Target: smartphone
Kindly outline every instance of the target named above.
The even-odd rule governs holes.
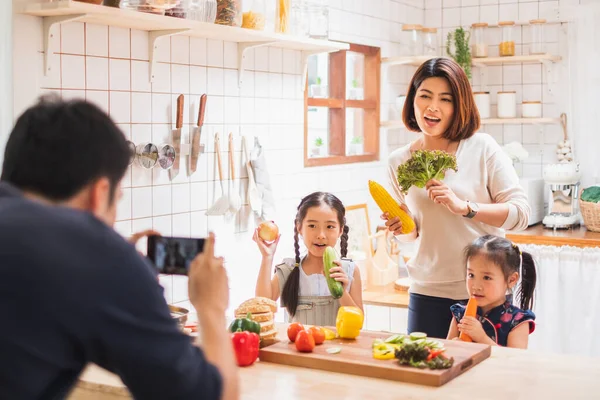
[[[164,274],[183,275],[187,275],[192,261],[197,255],[203,251],[205,238],[189,238],[156,236],[149,236],[148,241],[147,256],[154,264],[157,269],[158,273]]]

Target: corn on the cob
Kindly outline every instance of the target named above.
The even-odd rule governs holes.
[[[412,232],[416,227],[415,223],[409,215],[403,210],[400,207],[390,194],[386,191],[384,187],[376,182],[369,180],[369,190],[371,195],[383,213],[387,212],[390,219],[397,217],[399,217],[402,224],[402,233],[404,234]]]

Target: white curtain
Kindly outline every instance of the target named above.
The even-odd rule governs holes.
[[[600,133],[598,129],[597,118],[598,90],[600,83],[600,2],[594,1],[584,1],[576,9],[574,22],[569,25],[569,39],[568,43],[569,55],[570,82],[572,83],[570,96],[571,102],[571,112],[569,118],[570,137],[574,138],[575,152],[575,159],[579,163],[583,173],[582,182],[583,187],[596,183],[600,183],[600,165],[597,161],[597,151],[591,149],[600,149]]]
[[[535,293],[533,310],[536,315],[536,330],[530,337],[529,348],[554,353],[575,354],[600,357],[600,248],[585,248],[525,245],[521,249],[532,254],[537,263],[537,285]]]

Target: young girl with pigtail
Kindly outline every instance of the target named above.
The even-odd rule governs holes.
[[[535,316],[531,309],[533,305],[533,296],[536,284],[536,269],[534,260],[529,253],[521,251],[518,246],[507,239],[491,235],[485,235],[477,239],[465,249],[467,276],[466,284],[469,295],[477,300],[477,317],[465,316],[465,305],[457,304],[450,306],[453,317],[447,339],[456,339],[461,332],[469,336],[473,342],[517,348],[528,348],[528,337],[535,329]],[[521,284],[518,292],[519,307],[515,306],[512,301],[514,288],[521,278]]]
[[[263,242],[256,229],[253,239],[257,244],[262,256],[262,261],[255,291],[256,295],[276,300],[280,297],[282,306],[286,308],[291,321],[309,325],[324,326],[335,326],[337,312],[340,306],[355,306],[362,309],[362,289],[360,271],[352,261],[346,259],[349,227],[345,223],[345,208],[340,200],[332,194],[324,192],[315,192],[303,198],[298,207],[294,225],[294,237],[295,259],[284,259],[282,263],[275,266],[275,274],[271,277],[273,258],[279,239],[271,243]],[[337,266],[330,269],[330,276],[342,284],[344,292],[341,298],[336,299],[330,294],[324,272],[323,255],[327,246],[334,247],[340,239],[341,259],[334,262]],[[299,242],[301,238],[307,250],[306,254],[301,257]]]

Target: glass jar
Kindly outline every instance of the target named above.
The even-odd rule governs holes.
[[[486,38],[486,36],[488,25],[487,23],[472,23],[471,35],[472,39],[471,51],[473,58],[483,58],[488,56],[488,44]]]
[[[438,46],[437,28],[425,28],[425,26],[422,30],[423,46],[423,54],[426,55],[436,56],[438,53]]]
[[[531,33],[530,54],[541,54],[545,53],[544,48],[544,32],[547,20],[543,19],[530,20],[531,28]]]
[[[514,26],[515,25],[514,21],[503,21],[498,24],[502,30],[502,40],[499,46],[499,55],[504,57],[505,56],[514,56],[515,54]]]
[[[217,10],[215,22],[217,24],[239,27],[242,25],[243,16],[242,7],[242,0],[217,0]]]
[[[122,0],[120,4],[120,8],[125,9],[130,9],[142,12],[164,15],[166,10],[170,9],[177,6],[180,0]]]
[[[309,23],[306,3],[305,0],[290,0],[291,4],[290,23],[290,29],[292,34],[296,36],[303,37],[308,36],[309,32]]]
[[[217,0],[191,0],[190,8],[188,14],[188,19],[190,19],[202,22],[213,23],[215,22],[217,6]]]
[[[403,25],[402,29],[404,38],[403,42],[406,46],[407,51],[409,56],[414,56],[421,55],[423,50],[423,42],[422,33],[423,27],[420,25],[406,24],[408,25]]]
[[[291,0],[276,0],[275,28],[275,32],[282,33],[288,33],[290,29]]]
[[[329,9],[328,0],[305,0],[306,2],[307,12],[309,20],[309,36],[318,39],[328,39],[329,13]]]
[[[265,26],[266,16],[266,7],[265,0],[245,0],[243,4],[243,8],[242,27],[244,28],[258,30],[264,30]]]
[[[176,6],[165,11],[165,15],[168,16],[185,19],[188,17],[188,13],[190,4],[190,0],[179,0]]]

